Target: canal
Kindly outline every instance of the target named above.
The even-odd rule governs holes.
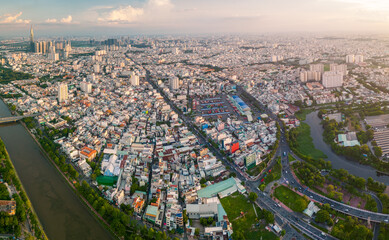
[[[12,124],[0,125],[0,136],[3,140],[8,151],[11,159],[29,198],[46,233],[49,239],[56,240],[86,240],[115,239],[95,218],[74,192],[61,175],[52,164],[43,154],[37,144],[24,127],[18,123]],[[12,116],[6,105],[0,100],[0,117]]]
[[[311,130],[311,136],[313,140],[314,146],[328,156],[327,160],[332,163],[333,168],[338,169],[342,168],[346,170],[350,173],[356,176],[365,178],[366,179],[370,177],[377,181],[382,182],[389,186],[389,176],[377,176],[375,169],[369,166],[360,164],[359,163],[348,160],[344,157],[338,155],[334,153],[329,145],[324,142],[322,135],[324,130],[321,124],[321,120],[318,116],[318,112],[316,111],[311,113],[306,116],[306,120],[304,122],[310,126]]]

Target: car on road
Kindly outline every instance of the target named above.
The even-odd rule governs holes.
[[[286,156],[286,152],[285,153],[284,151],[283,156]]]

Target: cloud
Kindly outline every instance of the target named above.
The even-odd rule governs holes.
[[[158,7],[172,7],[173,5],[170,0],[150,0],[148,3],[149,5],[155,7],[153,6]]]
[[[72,17],[73,16],[69,15],[65,18],[62,18],[60,22],[63,23],[71,23],[72,21]]]
[[[0,16],[0,23],[7,23],[5,24],[12,23],[30,23],[31,21],[32,20],[27,20],[19,19],[19,18],[22,14],[22,12],[20,12],[14,15],[10,14],[6,14],[2,16]]]
[[[51,18],[45,20],[45,23],[52,24],[72,24],[77,22],[74,22],[72,17],[71,15],[67,15],[69,16],[60,19],[60,20],[53,18],[49,19]]]
[[[102,22],[121,23],[129,23],[136,22],[144,13],[144,9],[142,8],[137,8],[130,6],[132,5],[129,5],[125,6],[120,6],[117,8],[107,12],[102,13],[100,18],[99,16],[98,21]]]
[[[57,23],[57,19],[48,19],[44,21],[47,23]]]

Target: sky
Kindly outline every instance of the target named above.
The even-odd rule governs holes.
[[[93,35],[162,34],[188,34],[245,33],[256,34],[274,32],[363,32],[389,33],[389,0],[108,0],[0,0],[0,35],[26,35],[32,23],[35,32],[44,35]]]

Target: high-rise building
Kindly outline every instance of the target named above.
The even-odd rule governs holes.
[[[35,43],[34,51],[35,49],[35,53],[40,53],[41,51],[40,50],[40,46],[39,42],[35,42],[34,45]]]
[[[60,54],[56,53],[55,47],[53,46],[52,45],[49,49],[49,53],[48,56],[49,60],[56,61],[60,60],[59,59],[59,55]]]
[[[30,51],[33,52],[34,52],[35,48],[34,39],[34,34],[32,25],[31,24],[30,33]]]
[[[131,74],[131,78],[130,79],[131,85],[135,86],[139,86],[139,76],[132,72]]]
[[[351,54],[352,55],[347,55],[346,58],[346,63],[354,63],[355,59],[355,56]]]
[[[341,72],[344,74],[342,75],[347,75],[347,65],[345,64],[330,64],[330,71],[337,72]]]
[[[170,88],[173,90],[178,89],[180,85],[179,79],[178,77],[174,77],[170,79]]]
[[[94,71],[95,73],[99,73],[100,72],[100,68],[99,64],[95,64],[94,67]]]
[[[58,101],[61,102],[59,103],[64,102],[68,100],[68,87],[66,83],[61,83],[60,85],[59,83],[58,90]]]
[[[322,73],[317,71],[303,71],[301,72],[300,73],[300,78],[301,82],[314,81],[321,81],[322,77]]]
[[[347,55],[346,58],[346,63],[356,63],[354,64],[362,63],[364,62],[364,58],[363,55],[356,55],[350,54],[352,55]]]
[[[310,64],[310,71],[313,71],[323,73],[324,71],[324,64]]]
[[[47,51],[47,44],[44,40],[43,42],[40,43],[42,43],[41,47],[42,51],[42,54],[45,54]]]
[[[82,83],[81,81],[80,87],[83,92],[90,93],[92,92],[92,84],[85,81],[83,81]]]
[[[328,71],[326,72],[324,72],[323,76],[322,85],[326,88],[341,87],[343,84],[343,74],[342,72]]]
[[[356,55],[354,61],[356,64],[361,63],[365,62],[364,61],[364,59],[363,55]]]

